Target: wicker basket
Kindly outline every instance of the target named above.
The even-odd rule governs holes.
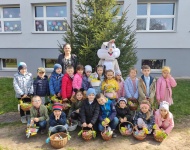
[[[102,130],[101,135],[103,139],[103,140],[108,141],[112,138],[112,134],[109,135],[109,136],[103,133],[105,132],[103,131]],[[105,128],[106,131],[106,127],[108,127],[107,125]]]
[[[144,136],[135,135],[135,132],[133,132],[133,136],[138,140],[144,140],[146,138],[147,134],[144,134]]]
[[[52,147],[58,149],[62,148],[67,144],[68,140],[67,134],[63,132],[59,132],[59,133],[54,134],[50,136],[50,143]],[[61,139],[55,139],[56,136],[60,137],[59,136],[59,135],[63,138]]]
[[[129,102],[135,103],[135,105],[130,105],[129,103],[129,107],[131,111],[133,111],[137,110],[138,106],[138,101],[136,100],[132,100],[128,99],[128,103]]]
[[[154,134],[154,139],[159,142],[161,142],[165,139],[161,137],[156,137]]]
[[[83,130],[83,129],[82,127],[83,132],[82,133],[82,138],[86,141],[88,141],[92,139],[93,135],[93,134],[84,135],[83,133],[86,132],[90,131],[88,130]],[[93,129],[94,128],[89,129],[92,131]]]
[[[128,136],[132,134],[133,132],[133,124],[131,122],[127,121],[125,122],[123,122],[119,124],[119,130],[121,134],[121,135]],[[125,125],[128,125],[129,123],[132,127],[132,131],[128,133],[125,133],[121,131],[121,127]]]
[[[77,121],[73,121],[71,126],[68,126],[68,131],[73,131],[77,128],[78,122]]]
[[[30,103],[24,103],[20,105],[22,110],[25,111],[29,111],[32,106],[32,104]],[[24,105],[25,105],[25,106],[24,107]]]

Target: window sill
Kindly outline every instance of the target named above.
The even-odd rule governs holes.
[[[67,31],[57,31],[51,32],[53,31],[49,32],[44,32],[38,31],[34,31],[30,33],[35,34],[62,34],[66,32]]]
[[[22,34],[22,32],[0,32],[0,34]]]
[[[16,69],[13,68],[7,69],[4,68],[0,70],[0,72],[13,72],[18,71],[17,67]]]
[[[149,31],[143,30],[145,31],[140,30],[136,30],[136,33],[176,33],[176,31],[170,31],[156,30]]]

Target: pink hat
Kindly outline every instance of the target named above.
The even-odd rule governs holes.
[[[53,107],[52,107],[54,112],[54,110],[58,110],[62,111],[63,105],[59,103],[54,103]]]

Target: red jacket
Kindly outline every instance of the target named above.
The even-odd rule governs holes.
[[[61,91],[62,99],[69,98],[67,99],[71,98],[72,94],[72,78],[66,73],[65,73],[62,79],[62,86]]]

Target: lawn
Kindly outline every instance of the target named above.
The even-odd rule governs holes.
[[[170,110],[174,115],[174,117],[176,121],[188,115],[190,115],[190,108],[189,110],[190,102],[190,80],[177,80],[177,87],[173,89],[173,93],[174,105],[173,104],[170,108]],[[15,97],[15,95],[13,87],[13,79],[11,78],[0,78],[0,114],[3,114],[7,112],[13,111],[17,111],[17,107],[18,101]]]

